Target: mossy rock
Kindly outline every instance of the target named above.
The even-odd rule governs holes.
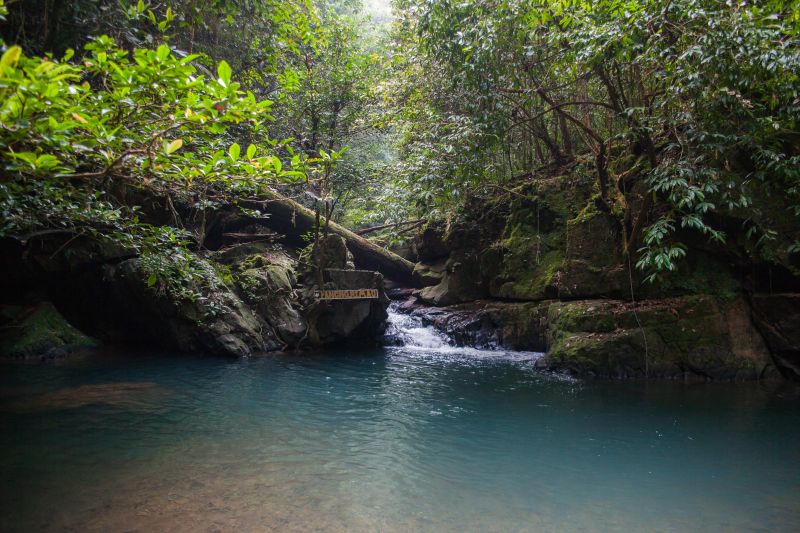
[[[447,256],[450,250],[444,240],[445,228],[445,223],[442,221],[435,220],[427,223],[415,238],[412,244],[413,251],[420,261],[430,262]]]
[[[646,283],[637,286],[637,293],[642,297],[651,297],[693,294],[715,294],[719,299],[730,301],[740,296],[742,292],[742,283],[734,268],[730,265],[701,251],[693,250],[684,262],[680,263],[680,268],[675,272],[666,274],[659,282],[654,284]]]
[[[43,302],[31,310],[20,309],[18,314],[13,321],[5,325],[0,340],[0,356],[17,359],[64,357],[79,348],[96,346],[97,342],[72,326],[66,320],[50,302]]]
[[[761,336],[753,325],[750,308],[744,300],[724,301],[705,294],[681,298],[672,298],[648,302],[635,310],[630,303],[592,300],[551,304],[548,310],[548,351],[545,361],[550,368],[576,373],[618,378],[641,377],[692,377],[698,379],[756,379],[770,373],[773,366],[771,357]]]
[[[584,260],[597,267],[607,267],[622,264],[621,243],[617,229],[617,221],[610,215],[599,212],[593,202],[589,202],[585,208],[574,218],[567,221],[566,238],[567,258],[571,260]]]
[[[535,262],[535,256],[531,256],[529,261],[516,260],[512,263],[516,268],[510,280],[508,273],[491,280],[490,289],[492,297],[516,300],[541,300],[555,295],[555,282],[557,274],[563,263],[563,253],[557,250],[553,250],[544,255],[539,262]],[[506,265],[507,269],[511,266],[509,261]]]
[[[258,316],[264,320],[271,327],[272,331],[266,330],[265,334],[272,339],[278,339],[287,346],[295,347],[305,334],[307,326],[305,320],[293,303],[292,291],[295,281],[294,272],[290,266],[260,261],[247,263],[254,266],[236,276],[236,281],[239,289],[247,301],[257,312]]]
[[[419,298],[432,305],[443,306],[480,299],[486,295],[480,272],[479,258],[473,255],[463,255],[459,253],[453,255],[447,260],[441,281],[436,285],[425,287],[417,293]]]
[[[567,299],[605,297],[620,298],[630,294],[629,289],[629,273],[624,265],[617,265],[604,267],[595,265],[587,261],[573,259],[564,261],[554,281],[557,297]]]
[[[259,256],[266,257],[275,253],[279,254],[283,253],[279,245],[269,242],[257,241],[246,243],[238,244],[212,253],[210,258],[214,261],[222,264],[235,265],[255,256]]]
[[[596,304],[584,302],[558,302],[550,305],[548,309],[548,319],[551,326],[559,330],[575,332],[579,331],[599,333],[606,333],[615,330],[617,326],[615,318],[609,311],[608,307],[601,302]]]
[[[284,295],[290,293],[295,280],[293,272],[279,265],[267,264],[260,267],[249,268],[236,276],[236,281],[239,288],[249,302],[253,303],[275,295]]]
[[[559,297],[558,286],[564,270],[564,263],[567,258],[568,222],[580,214],[581,207],[587,205],[592,191],[590,184],[583,183],[581,176],[573,172],[567,175],[558,176],[545,180],[536,180],[518,190],[513,200],[502,237],[494,246],[500,252],[485,260],[482,270],[488,274],[491,269],[490,286],[491,295],[498,298],[527,301]],[[588,236],[587,241],[596,237]]]
[[[416,264],[413,271],[412,276],[415,286],[420,287],[434,286],[441,282],[445,274],[447,261],[445,259],[441,259],[434,262],[426,263],[421,262]]]

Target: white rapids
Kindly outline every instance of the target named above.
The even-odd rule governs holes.
[[[501,359],[517,361],[534,361],[540,358],[543,354],[539,352],[509,350],[501,348],[488,348],[484,349],[465,346],[458,346],[443,332],[431,326],[425,326],[420,318],[397,312],[393,303],[388,310],[386,337],[392,340],[392,344],[401,346],[404,351],[418,352],[459,358],[492,359]]]

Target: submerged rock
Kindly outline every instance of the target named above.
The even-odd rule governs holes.
[[[0,356],[17,359],[41,358],[48,359],[66,356],[80,348],[95,346],[97,342],[71,325],[50,302],[42,302],[31,308],[5,306],[3,314],[9,319],[0,329]]]
[[[67,388],[27,397],[14,399],[2,405],[2,410],[16,412],[75,409],[92,405],[102,405],[127,409],[132,409],[150,406],[152,401],[162,398],[168,392],[155,383],[149,382],[120,382],[112,383],[84,385],[73,388]]]

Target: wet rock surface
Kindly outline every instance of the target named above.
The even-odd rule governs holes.
[[[548,368],[578,374],[617,378],[632,378],[649,377],[727,380],[748,380],[778,376],[770,353],[752,321],[750,308],[744,300],[722,301],[710,296],[693,296],[645,302],[635,306],[627,302],[595,301],[557,302],[547,306],[548,348],[544,363]]]
[[[442,331],[458,345],[482,348],[494,348],[499,347],[515,350],[538,351],[546,351],[545,325],[540,314],[540,304],[534,302],[526,303],[521,302],[509,303],[485,300],[444,307],[428,307],[413,299],[407,301],[398,308],[401,312],[408,313],[421,319],[424,325],[431,325]]]
[[[758,379],[781,376],[800,380],[800,277],[788,261],[763,263],[745,243],[740,219],[720,220],[731,240],[724,249],[681,229],[677,237],[686,244],[686,259],[656,283],[645,282],[646,273],[636,268],[636,257],[627,258],[625,251],[631,221],[598,200],[585,169],[569,165],[556,169],[545,179],[522,180],[499,191],[469,198],[462,212],[439,223],[429,223],[415,240],[419,261],[414,268],[415,298],[401,307],[440,329],[460,344],[481,347],[493,346],[547,352],[538,364],[554,370],[611,378]]]
[[[546,352],[536,365],[551,370],[578,375],[620,379],[629,378],[657,378],[703,380],[752,380],[778,377],[784,357],[771,349],[760,332],[752,309],[745,299],[722,300],[708,295],[691,296],[647,301],[636,304],[619,300],[597,300],[522,302],[479,301],[444,307],[430,307],[415,299],[407,300],[398,310],[416,316],[444,332],[460,345]]]

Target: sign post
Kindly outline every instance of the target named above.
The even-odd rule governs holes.
[[[319,290],[315,292],[316,298],[320,300],[341,300],[364,299],[379,299],[379,294],[377,289],[346,289],[344,290]]]

